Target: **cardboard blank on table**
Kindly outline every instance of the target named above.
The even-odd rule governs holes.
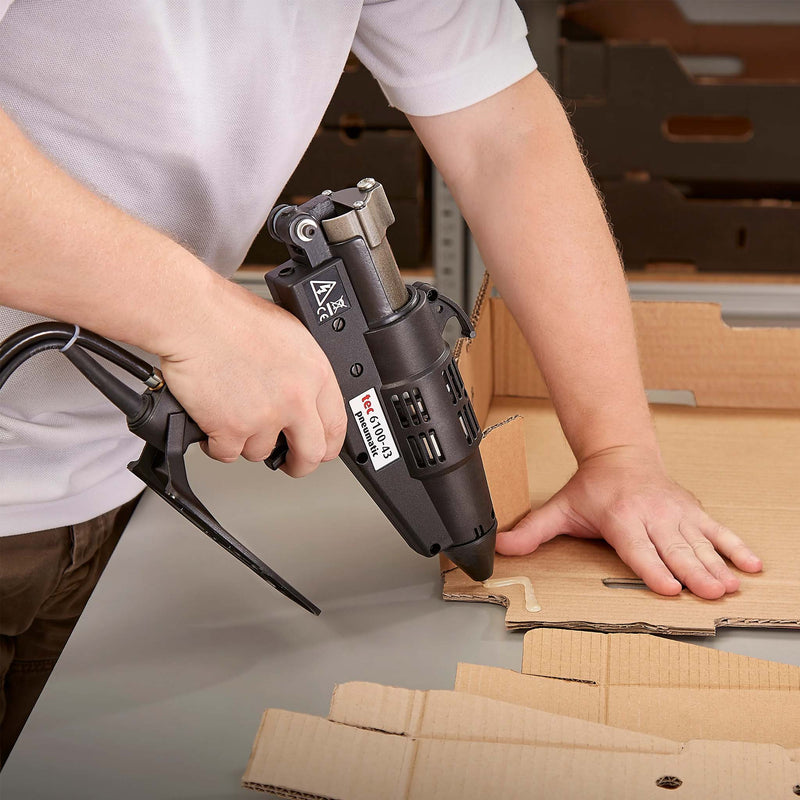
[[[800,780],[800,750],[788,748],[800,733],[790,728],[800,691],[800,668],[728,654],[648,636],[616,635],[560,630],[536,630],[525,635],[524,672],[539,671],[538,675],[460,664],[456,692],[408,690],[363,683],[344,684],[335,689],[329,720],[270,709],[264,714],[243,782],[248,787],[290,797],[366,800],[377,797],[395,800],[484,800],[489,797],[518,798],[662,798],[666,781],[680,780],[680,798],[789,798]],[[641,728],[668,728],[689,711],[690,723],[680,722],[690,741],[672,740],[647,734]],[[588,716],[614,715],[619,710],[635,723],[632,731],[587,720]],[[739,726],[727,731],[714,710],[724,709],[723,719],[738,718]],[[547,704],[561,703],[561,715],[538,710]],[[757,725],[756,717],[772,723],[773,738],[763,734],[771,728]],[[607,689],[646,689],[631,696]],[[782,706],[762,701],[771,695],[784,700]],[[695,738],[700,731],[713,735],[715,741]],[[671,696],[658,695],[657,688],[670,689]],[[755,733],[756,741],[736,741]],[[731,690],[742,694],[732,703]]]
[[[680,741],[696,739],[748,741],[781,745],[800,757],[800,668],[650,636],[551,629],[538,629],[525,634],[522,672],[468,664],[459,664],[455,690],[513,703],[562,715]]]
[[[722,322],[718,306],[694,303],[633,303],[642,368],[648,390],[692,390],[698,406],[656,405],[652,407],[659,440],[669,474],[698,497],[710,515],[739,534],[763,560],[765,570],[756,576],[739,572],[741,590],[716,601],[703,600],[685,590],[677,597],[662,597],[646,589],[610,546],[601,541],[560,536],[525,557],[497,557],[493,579],[528,578],[537,603],[526,602],[523,583],[492,589],[473,581],[443,558],[444,599],[493,602],[507,606],[506,624],[513,628],[552,626],[611,631],[641,631],[711,636],[718,626],[800,628],[800,428],[800,329],[731,329]],[[479,336],[465,347],[458,361],[480,420],[490,429],[481,447],[501,529],[511,527],[532,506],[541,505],[570,478],[576,465],[547,395],[546,387],[520,332],[501,299],[482,296],[474,314]],[[503,419],[520,416],[494,428]]]
[[[493,798],[512,800],[591,798],[595,800],[663,800],[665,790],[658,784],[672,777],[681,779],[680,797],[689,800],[723,797],[740,800],[773,800],[779,797],[792,798],[793,787],[800,779],[800,765],[780,746],[727,742],[689,742],[669,754],[466,740],[417,738],[352,727],[316,717],[279,710],[266,711],[242,785],[288,798],[339,800],[482,800]]]

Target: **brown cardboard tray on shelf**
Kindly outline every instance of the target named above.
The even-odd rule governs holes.
[[[674,184],[665,180],[608,180],[599,182],[615,238],[619,241],[626,270],[642,269],[653,263],[682,263],[700,271],[731,272],[800,273],[800,202],[765,199],[719,199],[686,197]]]
[[[720,82],[754,80],[777,82],[800,81],[800,51],[796,48],[800,37],[800,25],[780,23],[692,22],[683,13],[675,0],[649,0],[645,3],[628,0],[579,0],[563,6],[563,19],[577,31],[608,39],[630,42],[666,42],[678,55],[704,58],[695,62],[701,75],[705,65],[717,64],[713,80]],[[720,58],[734,60],[720,74]]]
[[[652,263],[673,262],[706,271],[782,274],[800,271],[800,161],[793,153],[800,131],[800,24],[697,23],[686,18],[675,0],[581,0],[563,6],[563,84],[577,134],[587,150],[588,160],[605,196],[608,213],[624,255],[626,270],[643,269]]]
[[[762,558],[765,570],[759,575],[741,574],[741,590],[716,601],[703,600],[685,590],[675,597],[663,597],[649,591],[606,542],[560,536],[523,557],[496,557],[493,586],[475,582],[443,558],[444,599],[489,602],[506,606],[506,625],[515,628],[550,626],[609,631],[654,632],[687,635],[712,635],[719,626],[800,629],[800,394],[800,328],[730,328],[721,321],[719,306],[705,303],[636,303],[634,313],[643,375],[647,389],[693,392],[697,407],[659,404],[652,407],[659,439],[669,474],[698,497],[712,516],[738,533]],[[511,527],[530,507],[542,504],[569,479],[576,465],[548,397],[545,384],[520,331],[501,298],[491,297],[486,282],[474,314],[478,335],[461,349],[459,364],[480,422],[488,431],[481,448],[501,529]],[[514,416],[521,418],[497,428],[497,423]],[[506,587],[497,587],[497,580],[511,581]]]
[[[429,160],[415,133],[409,130],[333,129],[320,128],[313,138],[305,154],[284,188],[283,193],[289,195],[304,195],[318,187],[336,190],[352,185],[362,177],[373,176],[384,185],[391,204],[401,199],[422,203]]]
[[[800,82],[736,81],[693,77],[684,69],[674,51],[664,42],[568,41],[562,43],[562,93],[578,138],[582,141],[594,176],[598,179],[620,179],[633,172],[699,186],[705,193],[720,192],[719,184],[727,184],[735,196],[797,198],[800,185],[800,165],[796,144],[800,135]]]
[[[797,47],[800,36],[800,25],[779,23],[691,22],[683,13],[675,0],[648,0],[644,2],[633,0],[579,0],[563,6],[563,20],[578,29],[605,39],[632,42],[665,42],[680,56],[704,57],[705,61],[695,62],[701,75],[704,64],[713,64],[712,58],[734,59],[732,67],[720,74],[718,60],[713,80],[717,82],[738,82],[744,80],[781,81],[800,81],[800,52]]]

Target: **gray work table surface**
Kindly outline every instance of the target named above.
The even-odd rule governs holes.
[[[186,456],[193,490],[225,527],[324,610],[319,619],[293,605],[188,523],[151,492],[144,496],[1,776],[2,800],[37,800],[41,798],[192,798],[206,800],[257,796],[238,787],[263,708],[273,706],[325,716],[335,683],[359,679],[415,688],[452,688],[458,660],[519,669],[522,656],[522,634],[504,630],[502,607],[441,601],[437,561],[416,557],[338,460],[299,481],[243,461],[227,466],[210,461],[194,446]],[[800,665],[800,634],[791,631],[723,630],[714,638],[692,641],[734,652]]]

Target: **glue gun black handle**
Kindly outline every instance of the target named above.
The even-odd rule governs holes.
[[[180,413],[185,416],[184,435],[180,444],[182,454],[191,443],[206,441],[207,436],[183,408],[165,386],[160,389],[146,394],[147,401],[137,418],[129,419],[129,428],[140,437],[154,445],[164,447],[164,437],[169,416]],[[271,470],[278,470],[284,463],[289,448],[285,436],[281,431],[273,450],[264,462]]]

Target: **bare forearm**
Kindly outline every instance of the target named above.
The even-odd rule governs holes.
[[[667,477],[659,453],[640,375],[631,311],[623,274],[606,219],[559,103],[543,79],[536,73],[472,107],[437,117],[413,119],[414,125],[455,195],[477,239],[488,266],[539,362],[568,440],[579,462],[578,470],[560,491],[524,518],[513,530],[498,537],[498,551],[508,555],[529,553],[559,534],[605,538],[623,559],[654,591],[673,596],[683,584],[701,597],[712,600],[739,589],[739,580],[720,557],[725,554],[741,571],[758,572],[762,563],[735,534],[705,514],[695,498]]]
[[[559,101],[537,72],[484,104],[496,103],[499,108],[464,109],[495,120],[496,130],[466,139],[454,128],[447,147],[432,146],[432,154],[463,211],[496,284],[521,327],[539,363],[570,444],[579,459],[614,446],[630,443],[656,450],[655,439],[640,376],[629,299],[617,252],[600,204]],[[425,139],[425,119],[414,120]]]
[[[223,280],[177,243],[112,206],[67,175],[35,149],[8,117],[0,110],[0,303],[81,325],[111,337],[163,355],[171,353],[183,330],[199,324],[210,288]]]

